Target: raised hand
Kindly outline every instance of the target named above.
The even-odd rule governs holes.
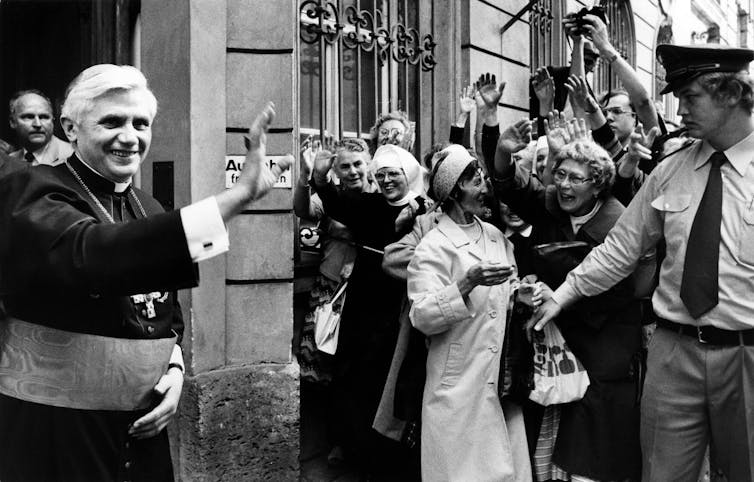
[[[301,144],[300,154],[299,179],[303,181],[302,186],[310,178],[316,153],[313,149],[313,138],[310,134]]]
[[[594,114],[595,112],[600,110],[599,105],[590,92],[586,80],[580,76],[570,75],[566,81],[565,86],[569,93],[569,97],[572,101],[585,112],[589,114]]]
[[[313,177],[316,182],[320,183],[327,178],[327,175],[331,168],[335,157],[330,150],[322,149],[317,152],[314,160],[313,169]]]
[[[498,140],[498,149],[508,153],[514,153],[526,148],[531,139],[532,125],[530,120],[526,119],[522,119],[507,127],[501,134]]]
[[[592,140],[591,130],[587,126],[585,118],[573,118],[567,125],[567,130],[570,137],[571,142],[577,140]]]
[[[266,133],[275,117],[274,104],[269,102],[251,125],[249,135],[244,138],[247,152],[243,171],[237,184],[240,189],[247,190],[248,200],[255,200],[261,198],[269,192],[283,171],[287,170],[293,162],[292,156],[288,155],[271,166],[267,163],[266,154]]]
[[[627,155],[623,161],[619,163],[618,170],[618,175],[625,178],[633,177],[634,173],[642,159],[647,160],[651,159],[652,154],[651,149],[655,139],[660,133],[658,126],[652,127],[648,133],[644,132],[643,126],[639,123],[634,130],[634,132],[630,135]]]
[[[486,73],[481,75],[476,85],[477,92],[478,96],[477,103],[478,108],[492,109],[496,110],[503,93],[506,83],[502,82],[497,86],[495,74]]]
[[[531,77],[531,81],[534,92],[539,102],[541,111],[544,112],[551,110],[554,106],[555,88],[554,82],[546,67],[539,67]]]
[[[550,112],[544,122],[544,128],[548,143],[550,155],[554,157],[563,146],[571,141],[571,136],[568,130],[568,124],[563,113],[556,110]]]
[[[583,26],[585,35],[593,41],[595,47],[602,53],[614,49],[610,41],[608,30],[606,25],[599,17],[589,14],[583,17]]]
[[[459,104],[460,112],[468,114],[476,107],[475,98],[476,90],[473,84],[470,84],[462,89],[460,95],[459,100]]]

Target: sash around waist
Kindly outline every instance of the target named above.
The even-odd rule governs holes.
[[[153,388],[166,371],[177,337],[157,339],[125,339],[70,332],[35,324],[12,318],[0,319],[0,393],[15,398],[40,404],[74,409],[128,411],[147,408],[151,404]]]

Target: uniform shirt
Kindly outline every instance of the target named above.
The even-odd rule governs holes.
[[[593,296],[604,291],[631,273],[640,257],[664,236],[667,246],[667,254],[662,263],[659,282],[652,299],[655,312],[661,317],[679,323],[693,325],[712,325],[722,329],[739,330],[754,327],[754,275],[754,133],[751,134],[724,152],[728,160],[721,168],[723,191],[721,238],[719,257],[719,304],[697,320],[692,318],[680,298],[680,289],[689,233],[706,185],[710,169],[709,158],[715,150],[705,141],[698,141],[692,146],[668,158],[655,169],[601,246],[595,248],[583,262],[569,274],[566,280],[552,296],[562,307],[583,296]]]
[[[53,135],[48,143],[43,147],[33,152],[34,159],[31,163],[32,166],[41,165],[49,165],[54,166],[62,163],[73,154],[73,148],[69,143],[62,140]],[[26,158],[27,150],[23,148],[11,153],[11,156],[19,160],[27,162]]]

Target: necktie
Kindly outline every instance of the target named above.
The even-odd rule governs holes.
[[[26,151],[26,152],[24,155],[25,160],[29,162],[27,163],[33,164],[36,159],[33,153],[29,151]]]
[[[727,159],[723,152],[715,152],[710,158],[710,171],[705,190],[694,219],[688,240],[680,293],[681,299],[693,318],[698,318],[713,308],[718,304],[718,274],[719,254],[722,211],[722,180],[720,167]]]

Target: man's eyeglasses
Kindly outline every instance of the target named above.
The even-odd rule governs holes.
[[[568,179],[571,185],[576,186],[580,186],[586,183],[594,180],[591,178],[584,178],[580,176],[569,173],[562,169],[558,169],[553,172],[553,178],[555,182],[561,183]]]
[[[391,181],[397,180],[404,175],[402,171],[394,170],[384,171],[380,170],[374,174],[374,178],[379,182],[382,182],[386,180]]]
[[[632,111],[626,111],[619,107],[613,107],[611,108],[603,108],[602,111],[605,116],[608,114],[612,114],[616,116],[624,114],[633,116],[636,114]]]

